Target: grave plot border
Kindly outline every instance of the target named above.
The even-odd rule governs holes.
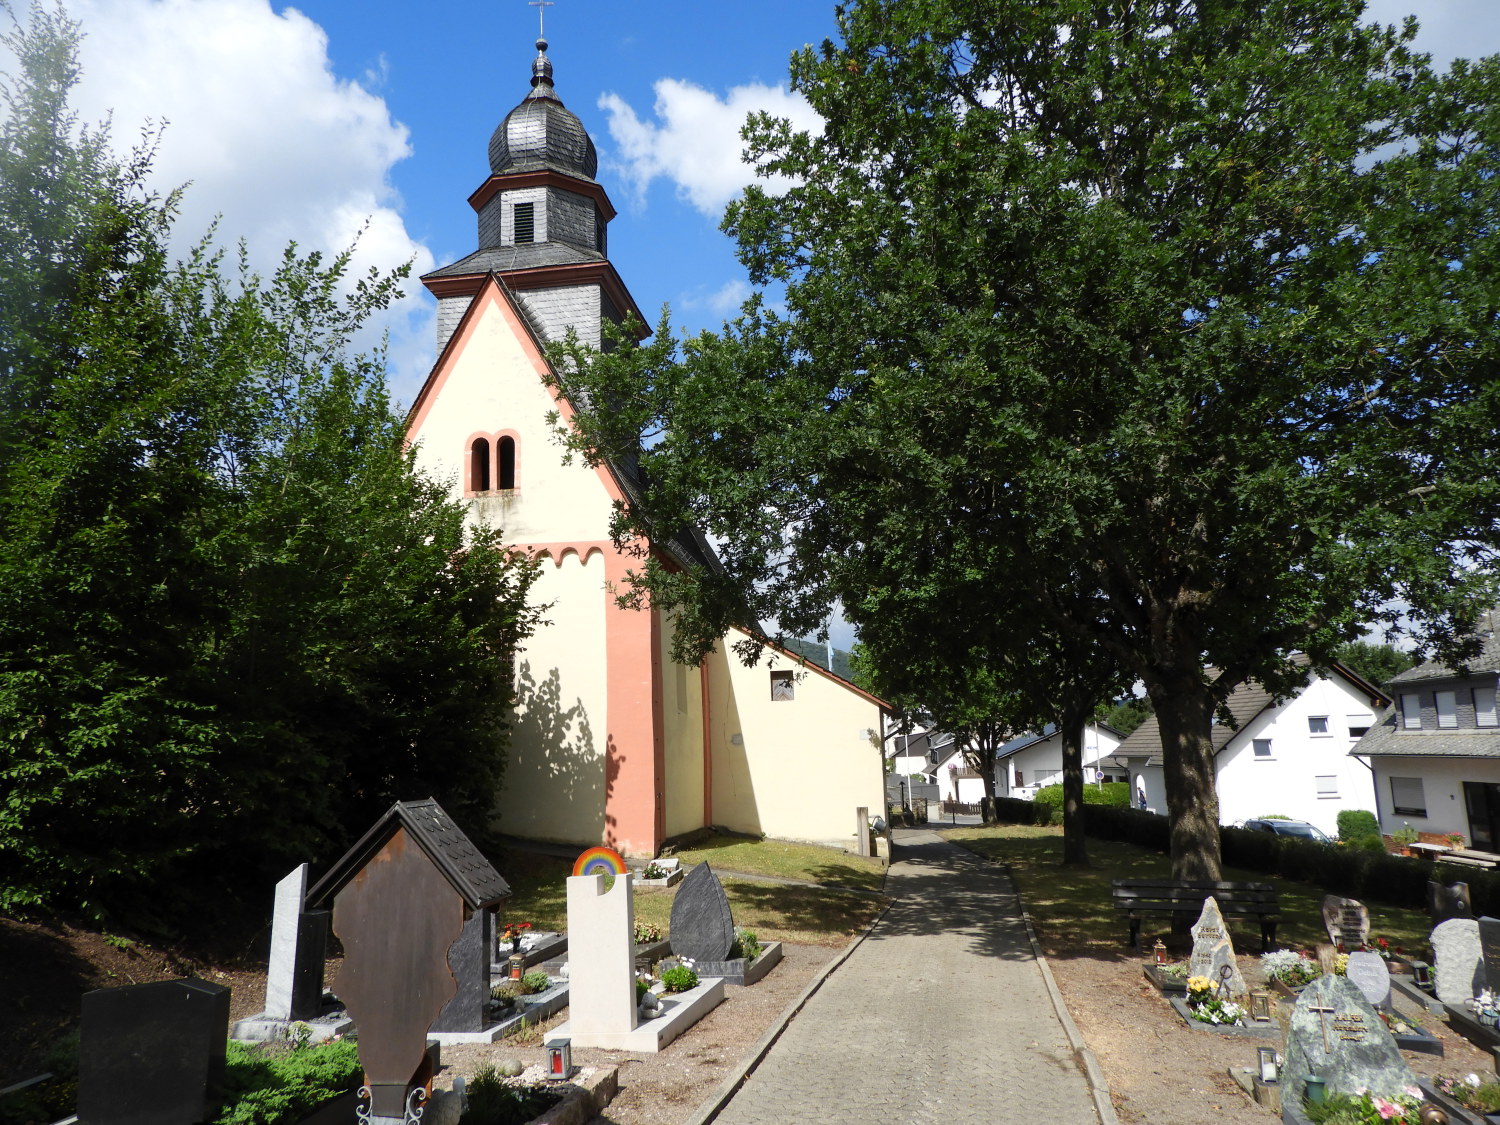
[[[524,1021],[533,1026],[568,1006],[569,981],[559,980],[542,992],[516,998],[522,1008],[478,1032],[429,1032],[429,1038],[444,1045],[479,1044],[493,1043],[520,1030]]]
[[[1492,1050],[1500,1046],[1500,1029],[1482,1024],[1463,1008],[1443,1003],[1443,1010],[1447,1014],[1449,1026],[1479,1047],[1486,1050]]]
[[[1500,1125],[1500,1112],[1486,1114],[1463,1107],[1439,1091],[1425,1079],[1419,1079],[1418,1085],[1422,1089],[1424,1098],[1437,1105],[1449,1115],[1450,1125]]]
[[[1169,996],[1169,1001],[1174,1010],[1192,1030],[1224,1034],[1245,1038],[1275,1039],[1280,1037],[1281,1031],[1276,1021],[1262,1022],[1252,1022],[1243,1026],[1206,1023],[1193,1018],[1185,997]]]
[[[694,963],[694,969],[702,977],[718,977],[724,979],[727,985],[748,986],[756,983],[784,958],[780,942],[770,942],[765,944],[761,952],[752,963],[740,958],[719,962],[702,961]]]
[[[1186,976],[1180,977],[1169,977],[1161,973],[1155,964],[1145,964],[1143,968],[1143,974],[1158,991],[1164,995],[1186,995]]]

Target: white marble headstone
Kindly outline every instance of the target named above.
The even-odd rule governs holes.
[[[298,958],[299,917],[304,905],[309,865],[305,862],[294,869],[276,885],[266,986],[265,1015],[273,1019],[290,1019],[292,1015],[293,996]]]
[[[1237,964],[1231,939],[1216,900],[1211,896],[1205,899],[1200,917],[1191,929],[1194,941],[1189,967],[1190,975],[1207,977],[1216,988],[1224,981],[1232,997],[1244,996],[1248,990]],[[1223,973],[1227,966],[1229,973]]]
[[[567,898],[569,974],[569,1032],[574,1046],[613,1046],[608,1037],[630,1032],[638,1025],[638,1004],[635,986],[632,875],[614,876],[614,885],[606,890],[605,874],[572,876],[567,879]]]
[[[1477,994],[1484,985],[1482,954],[1477,920],[1456,918],[1441,922],[1430,934],[1434,957],[1434,984],[1437,997],[1446,1004],[1460,1005]]]
[[[1377,1009],[1389,1003],[1391,993],[1390,974],[1388,966],[1378,953],[1367,951],[1359,951],[1349,954],[1346,972],[1348,979],[1356,985],[1369,1003]]]

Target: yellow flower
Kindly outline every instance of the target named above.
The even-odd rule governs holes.
[[[1187,984],[1188,991],[1208,991],[1212,986],[1208,978],[1201,976],[1193,976],[1188,979]]]

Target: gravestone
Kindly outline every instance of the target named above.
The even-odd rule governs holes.
[[[1328,1093],[1352,1094],[1363,1089],[1378,1097],[1391,1098],[1417,1083],[1389,1031],[1356,985],[1344,978],[1327,974],[1309,983],[1299,996],[1291,1015],[1287,1038],[1286,1059],[1282,1072],[1283,1098],[1301,1106],[1306,1076],[1313,1073],[1324,1079]]]
[[[448,950],[448,961],[459,990],[444,1007],[429,1029],[434,1032],[479,1032],[485,1030],[491,990],[491,949],[493,945],[493,910],[475,910],[466,922],[460,936]]]
[[[1429,911],[1433,927],[1451,918],[1473,918],[1473,912],[1468,883],[1458,882],[1445,886],[1435,881],[1429,880],[1427,884],[1427,892]]]
[[[1327,894],[1322,903],[1322,913],[1329,941],[1350,951],[1361,949],[1367,942],[1370,930],[1369,910],[1358,900]]]
[[[368,1125],[403,1125],[422,1104],[434,1067],[427,1050],[428,1028],[460,990],[449,963],[449,950],[462,936],[468,919],[495,906],[511,893],[505,881],[432,798],[420,801],[396,802],[320,880],[307,897],[311,906],[333,901],[333,925],[346,954],[334,987],[355,1023],[369,1104],[360,1106],[359,1118]]]
[[[634,955],[633,875],[612,876],[613,886],[606,887],[606,874],[570,876],[567,881],[567,909],[569,940],[569,1037],[575,1046],[616,1046],[612,1039],[629,1033],[638,1025],[638,1000],[635,986]]]
[[[1189,967],[1190,975],[1207,977],[1216,987],[1223,981],[1232,997],[1244,996],[1248,990],[1238,967],[1229,933],[1216,900],[1211,896],[1205,899],[1199,919],[1190,929],[1194,940]],[[1224,968],[1229,967],[1230,973],[1224,974]]]
[[[735,939],[733,919],[728,901],[721,884],[706,861],[692,869],[680,884],[671,910],[669,935],[674,953],[694,961],[720,962],[727,958]]]
[[[1348,955],[1346,974],[1349,980],[1356,985],[1369,1003],[1376,1008],[1384,1007],[1389,1004],[1391,993],[1390,971],[1384,959],[1377,953],[1369,951],[1358,951]]]
[[[1450,919],[1439,924],[1430,934],[1434,958],[1434,986],[1436,994],[1443,1003],[1457,1006],[1476,995],[1485,984],[1484,969],[1477,921],[1473,919]]]
[[[266,986],[265,1018],[276,1020],[309,1020],[315,1018],[322,1009],[324,963],[326,955],[329,920],[328,911],[304,911],[308,866],[305,862],[293,870],[276,885]]]
[[[192,1125],[212,1118],[214,1093],[224,1077],[231,989],[192,978],[92,991],[83,996],[79,1052],[78,1125]]]
[[[1477,919],[1485,986],[1494,989],[1500,986],[1500,919],[1486,916]]]

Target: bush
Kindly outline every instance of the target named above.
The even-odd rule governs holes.
[[[1267,873],[1276,873],[1280,867],[1278,837],[1271,833],[1245,828],[1221,827],[1220,834],[1223,861],[1227,864]]]
[[[520,982],[525,993],[532,994],[543,992],[550,986],[551,982],[547,973],[542,971],[534,971],[523,974]]]
[[[1102,805],[1112,807],[1129,807],[1131,800],[1131,791],[1128,783],[1114,782],[1101,785],[1085,784],[1083,792],[1083,802],[1087,805]],[[1044,787],[1038,790],[1034,799],[1036,803],[1046,805],[1061,810],[1063,803],[1063,791],[1061,784]]]
[[[744,958],[751,961],[758,957],[763,947],[754,931],[744,928],[737,928],[735,932],[735,938],[729,954],[729,959]]]
[[[699,982],[698,975],[692,969],[679,965],[663,971],[660,978],[669,992],[677,993],[689,990],[697,986]]]
[[[1339,812],[1337,818],[1337,831],[1339,840],[1347,842],[1373,837],[1380,838],[1380,828],[1376,816],[1367,810],[1347,809]]]
[[[226,1069],[221,1112],[215,1119],[215,1125],[277,1125],[284,1121],[295,1121],[323,1103],[359,1087],[362,1072],[355,1042],[345,1040],[290,1047],[283,1043],[249,1045],[233,1041],[227,1044]]]
[[[521,1125],[540,1115],[561,1100],[561,1094],[545,1088],[520,1086],[505,1080],[493,1063],[480,1066],[466,1085],[467,1107],[460,1121],[462,1125]]]

